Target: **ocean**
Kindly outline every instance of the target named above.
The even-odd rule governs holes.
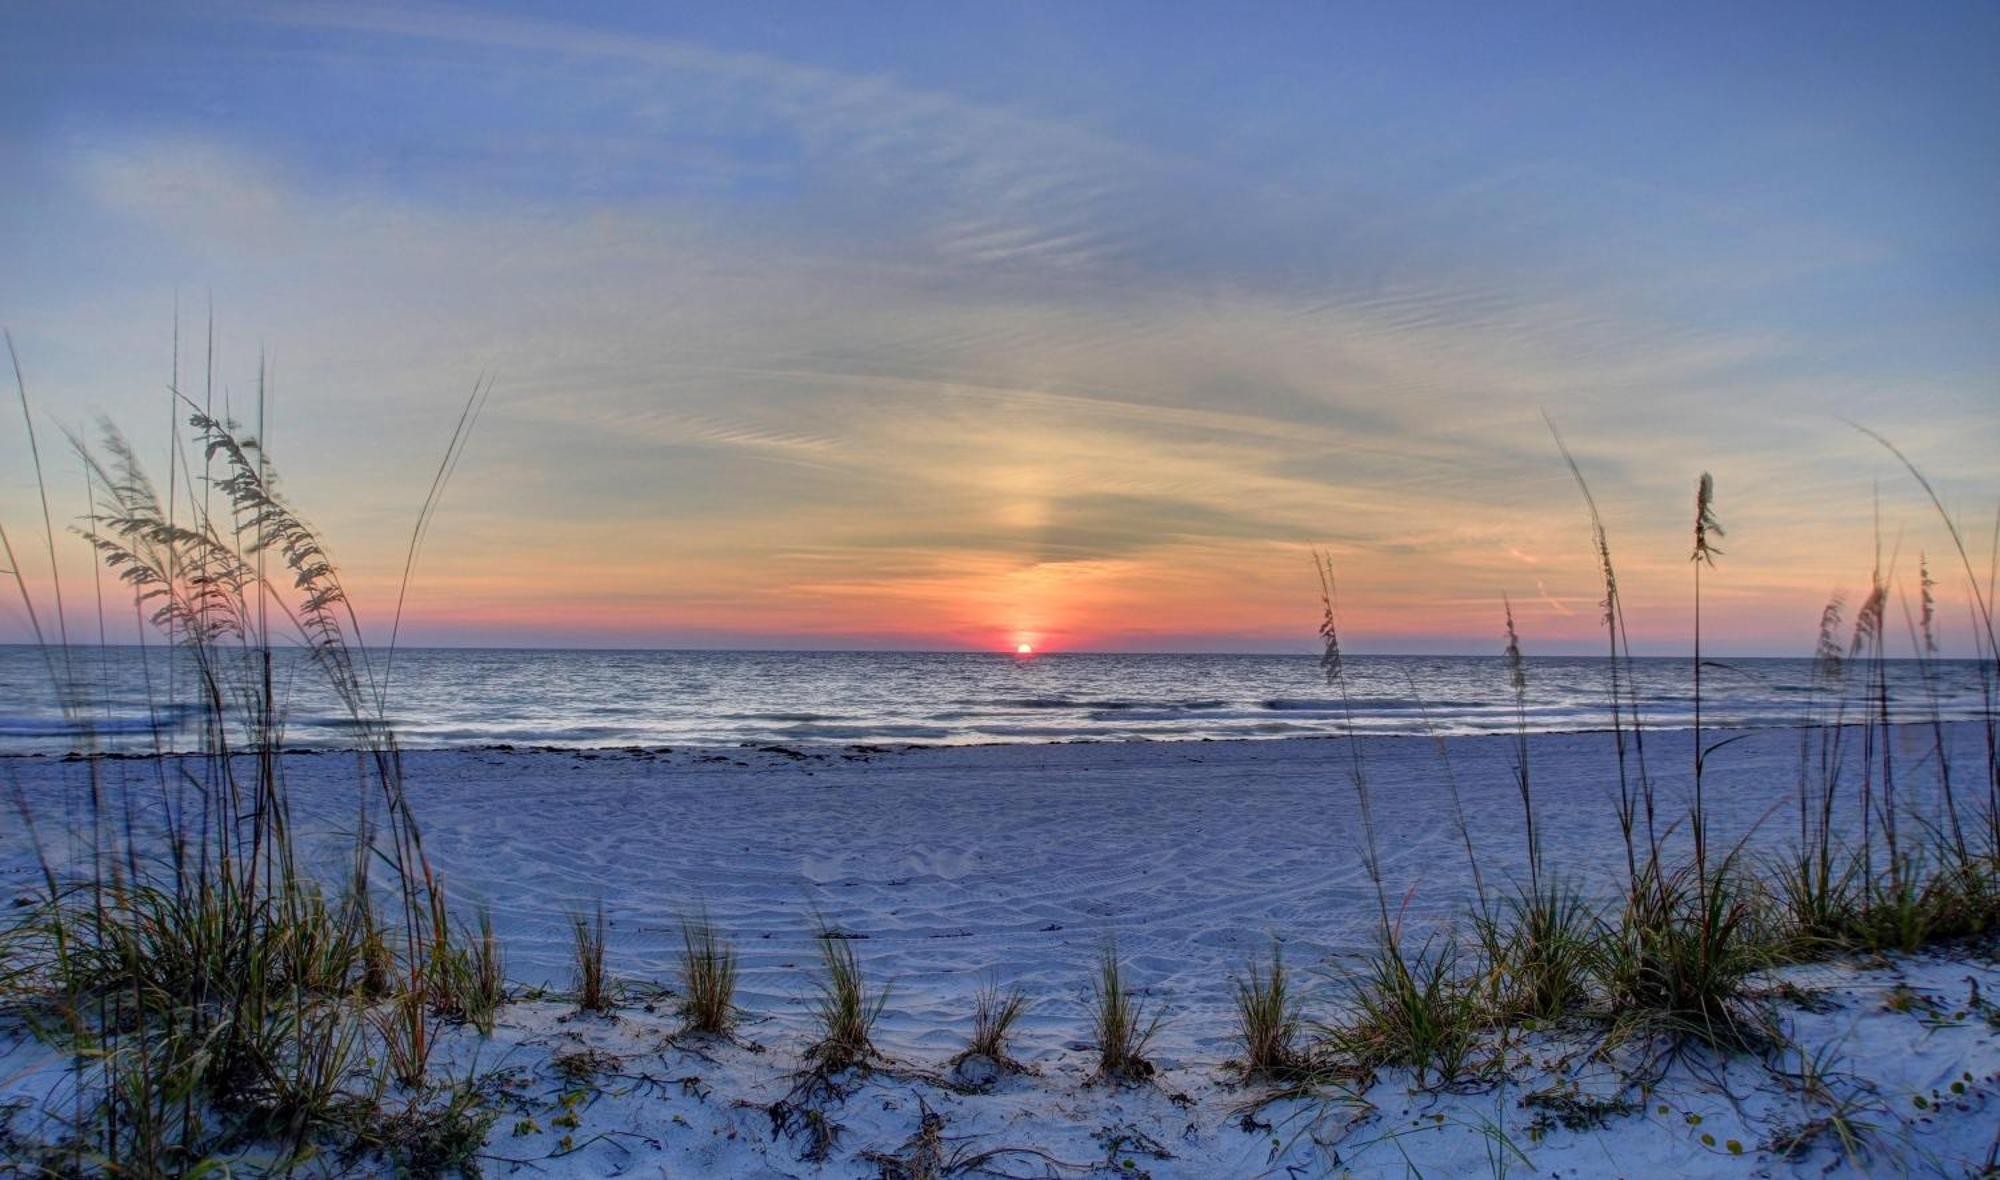
[[[1504,661],[1496,656],[1349,656],[1345,697],[1328,685],[1312,655],[1051,654],[411,649],[369,661],[372,679],[386,683],[385,711],[408,748],[516,745],[595,747],[766,744],[1023,743],[1080,740],[1269,738],[1340,733],[1459,734],[1511,731],[1520,720],[1536,732],[1599,729],[1610,725],[1606,660],[1586,657],[1529,658],[1525,706],[1518,716]],[[0,646],[0,754],[74,749],[80,726],[103,749],[194,748],[190,662],[157,647],[80,648],[54,658],[57,676],[78,686],[66,719],[45,654],[29,646]],[[1812,689],[1812,663],[1803,659],[1722,660],[1704,671],[1704,724],[1729,727],[1783,726],[1834,714],[1834,694]],[[1927,679],[1913,660],[1887,664],[1890,711],[1904,721],[1978,717],[1984,707],[1980,665],[1970,661],[1934,661]],[[275,656],[272,673],[289,746],[339,748],[352,730],[347,715],[298,651]],[[1691,720],[1690,666],[1686,659],[1656,658],[1632,663],[1641,716],[1649,727],[1684,728]],[[1848,686],[1847,716],[1857,717],[1859,684]]]

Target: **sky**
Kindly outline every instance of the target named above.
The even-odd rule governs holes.
[[[1973,4],[1269,4],[185,5],[0,5],[0,322],[12,332],[45,460],[61,570],[80,629],[94,572],[70,526],[87,510],[86,482],[62,435],[114,423],[159,470],[167,465],[170,384],[213,395],[247,421],[265,371],[264,434],[292,502],[323,531],[370,628],[392,611],[412,524],[468,391],[484,377],[493,389],[424,550],[401,630],[403,643],[556,646],[1311,651],[1320,608],[1311,551],[1330,555],[1352,650],[1495,652],[1509,601],[1530,651],[1598,651],[1598,587],[1585,508],[1544,422],[1558,422],[1602,508],[1640,650],[1679,653],[1690,640],[1692,489],[1711,470],[1726,539],[1703,585],[1703,639],[1719,652],[1804,655],[1829,594],[1863,595],[1876,565],[1913,598],[1921,559],[1937,574],[1948,643],[1967,648],[1965,576],[1937,518],[1894,458],[1848,423],[1881,430],[1926,470],[1985,570],[2000,482],[2000,6]],[[33,593],[52,591],[28,439],[17,407],[0,421],[0,512]],[[8,595],[0,640],[26,638],[25,615]]]

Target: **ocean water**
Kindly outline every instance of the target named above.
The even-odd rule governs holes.
[[[417,649],[399,651],[390,667],[375,656],[369,672],[386,686],[386,713],[410,748],[512,744],[586,747],[828,743],[846,744],[1040,742],[1069,740],[1268,738],[1346,732],[1463,734],[1512,730],[1518,719],[1505,665],[1499,657],[1352,656],[1346,662],[1346,697],[1329,686],[1311,655],[1195,655],[773,652]],[[189,661],[158,648],[90,648],[51,658],[32,647],[0,647],[0,753],[73,749],[82,725],[100,749],[192,748],[198,744]],[[1833,695],[1812,689],[1809,660],[1745,658],[1706,670],[1704,724],[1739,727],[1799,724],[1812,711],[1824,719],[1837,708]],[[1607,662],[1596,657],[1530,658],[1523,720],[1535,732],[1608,727]],[[288,745],[338,748],[352,730],[346,713],[301,653],[280,651],[271,666]],[[1979,665],[1968,661],[1935,661],[1928,682],[1911,660],[1887,665],[1891,714],[1908,720],[1975,717],[1984,708]],[[1633,665],[1640,711],[1647,725],[1679,729],[1692,720],[1687,660],[1640,659]],[[77,686],[67,719],[52,685],[63,678]],[[1848,716],[1861,709],[1856,684],[1848,692]]]

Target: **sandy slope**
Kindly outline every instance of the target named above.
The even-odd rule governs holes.
[[[764,1050],[659,1048],[673,1020],[635,1007],[614,1021],[564,1020],[556,1002],[516,1005],[480,1062],[523,1071],[529,1108],[557,1093],[545,1060],[573,1040],[599,1044],[629,1066],[597,1084],[575,1139],[621,1130],[540,1168],[560,1174],[875,1175],[861,1151],[893,1151],[918,1128],[920,1097],[976,1149],[1033,1145],[1068,1163],[1105,1162],[1167,1176],[1404,1172],[1406,1150],[1431,1174],[1487,1170],[1493,1123],[1545,1174],[1753,1173],[1787,1164],[1757,1150],[1777,1121],[1806,1109],[1766,1074],[1737,1067],[1716,1080],[1748,1101],[1741,1115],[1693,1066],[1674,1066],[1661,1097],[1600,1133],[1555,1130],[1534,1144],[1520,1097],[1549,1079],[1469,1095],[1406,1095],[1409,1078],[1384,1078],[1350,1114],[1347,1106],[1272,1107],[1246,1125],[1234,1109],[1255,1095],[1229,1086],[1229,974],[1277,936],[1309,975],[1314,1011],[1330,1016],[1339,1002],[1331,968],[1366,935],[1375,904],[1359,855],[1362,822],[1351,777],[1356,749],[1339,739],[867,750],[836,748],[647,752],[458,751],[412,754],[407,769],[431,854],[458,900],[492,904],[520,982],[567,983],[566,912],[602,899],[610,919],[614,970],[633,980],[670,980],[679,916],[704,903],[745,954],[746,1037]],[[1988,1149],[1999,1051],[1968,995],[1968,979],[2000,997],[1991,962],[1920,960],[1860,971],[1821,967],[1799,978],[1834,997],[1829,1013],[1790,1012],[1812,1044],[1837,1042],[1886,1107],[1878,1168],[1952,1173]],[[883,1075],[830,1110],[848,1129],[821,1170],[758,1109],[784,1096],[804,1040],[815,916],[853,936],[865,967],[893,987],[879,1043],[910,1069],[935,1068],[962,1044],[972,986],[989,975],[1024,986],[1034,1001],[1016,1050],[1037,1072],[977,1097]],[[1489,879],[1519,863],[1519,811],[1509,738],[1377,739],[1359,743],[1390,890],[1413,926],[1461,914],[1470,883],[1448,783],[1454,780]],[[1530,761],[1552,864],[1596,884],[1623,862],[1609,801],[1618,787],[1608,734],[1535,736]],[[1087,1087],[1086,972],[1110,936],[1167,1024],[1158,1041],[1159,1084],[1134,1091]],[[1716,754],[1708,783],[1720,838],[1764,844],[1791,830],[1799,737],[1771,730]],[[80,764],[33,758],[0,760],[50,834],[79,826]],[[336,754],[286,759],[302,818],[331,833],[348,824],[352,764]],[[1654,733],[1647,744],[1667,825],[1685,793],[1686,734]],[[544,1156],[561,1137],[544,1109],[518,1140],[503,1119],[492,1146],[502,1156]],[[1934,1114],[1926,1132],[1911,1098],[1971,1071],[1966,1115]],[[1938,1013],[1883,1012],[1880,996],[1900,972],[1937,1000]],[[11,818],[0,851],[6,888],[26,889],[27,841]],[[158,790],[149,763],[113,762],[104,769],[142,801]],[[1902,734],[1909,799],[1926,808],[1917,768],[1929,731]],[[1041,1175],[1048,1161],[1021,1155],[999,1165],[1016,1174]],[[1984,756],[1969,725],[1952,731],[1971,766]],[[1822,1148],[1795,1166],[1808,1175],[1840,1160]],[[1555,1059],[1577,1042],[1555,1039],[1535,1059]]]

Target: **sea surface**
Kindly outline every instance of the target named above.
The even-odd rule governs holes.
[[[1587,657],[1530,658],[1518,710],[1505,663],[1499,657],[1349,656],[1344,693],[1328,685],[1314,655],[1041,654],[415,649],[370,658],[366,676],[383,689],[384,711],[408,748],[511,744],[583,747],[829,743],[844,744],[1042,742],[1087,739],[1267,738],[1347,732],[1433,734],[1598,729],[1610,724],[1607,662]],[[191,662],[157,647],[79,648],[67,654],[0,645],[0,753],[50,752],[74,749],[84,728],[98,749],[195,748],[199,743]],[[1857,716],[1864,707],[1858,665],[1844,689],[1815,688],[1808,659],[1741,659],[1704,670],[1704,725],[1750,727]],[[326,748],[348,743],[352,718],[301,651],[279,651],[270,669],[287,745]],[[1896,719],[1971,718],[1985,707],[1978,663],[1934,660],[1927,677],[1913,660],[1886,664],[1889,707]],[[1632,663],[1640,716],[1648,726],[1679,728],[1691,723],[1690,664],[1662,657]],[[262,665],[233,668],[227,680],[255,685]],[[67,715],[53,685],[64,680],[76,686]]]

